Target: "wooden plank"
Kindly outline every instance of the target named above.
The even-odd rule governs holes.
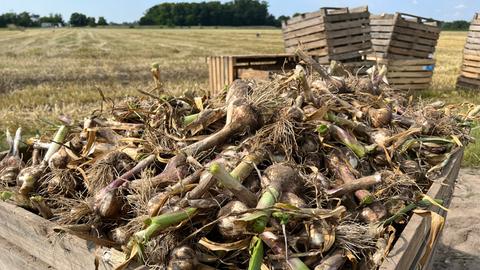
[[[468,66],[476,67],[480,67],[480,63],[479,61],[475,61],[467,60],[464,59],[463,61],[463,65]]]
[[[432,53],[435,51],[435,47],[431,46],[427,46],[418,44],[412,41],[413,42],[407,42],[395,40],[394,39],[390,41],[390,46],[399,47],[405,49],[422,51]]]
[[[474,50],[480,50],[480,45],[476,44],[474,44],[466,43],[465,45],[465,49]]]
[[[434,46],[438,45],[437,44],[437,39],[427,39],[422,37],[407,35],[396,33],[392,33],[392,39],[417,43],[425,45]],[[372,39],[373,37],[373,32],[372,34]]]
[[[429,237],[431,222],[430,218],[417,215],[413,215],[392,249],[380,267],[379,270],[399,270],[416,269],[425,270],[426,265],[418,265],[419,256],[416,254],[421,254],[425,252],[425,247],[424,243],[428,241]],[[448,208],[451,200],[457,177],[459,172],[464,150],[461,148],[453,153],[447,163],[440,178],[434,181],[427,193],[428,196],[435,199],[442,199],[444,202],[444,206]],[[445,217],[447,213],[437,207],[430,207],[430,210],[435,212]]]
[[[430,86],[429,82],[428,84],[422,83],[424,84],[393,84],[389,85],[394,89],[399,90],[425,90],[429,88]]]
[[[292,39],[285,40],[285,44],[287,47],[296,46],[299,44],[297,43],[305,43],[317,41],[321,40],[325,40],[325,46],[326,44],[326,36],[325,32],[320,32],[318,33],[313,34],[306,36],[300,37]]]
[[[391,30],[395,33],[403,34],[405,35],[418,37],[437,41],[439,37],[439,34],[435,33],[433,33],[417,30],[406,28],[398,26],[395,26],[393,30]]]
[[[480,68],[476,67],[462,66],[461,70],[467,72],[473,73],[480,74]]]
[[[432,79],[430,78],[387,78],[389,83],[394,84],[415,84],[430,83]]]
[[[96,257],[101,261],[99,269],[106,270],[111,270],[113,266],[122,261],[125,257],[123,253],[109,249],[101,249],[96,251],[93,244],[74,236],[66,234],[62,235],[56,234],[53,230],[54,224],[38,216],[23,209],[4,202],[0,202],[0,236],[8,236],[8,241],[12,243],[32,256],[41,260],[52,267],[52,269],[95,269],[94,261]],[[106,256],[101,256],[105,252],[109,252],[111,259]]]
[[[308,51],[308,50],[315,49],[324,49],[328,51],[327,46],[327,40],[323,39],[322,40],[318,40],[313,42],[301,43],[294,45],[296,46],[290,46],[293,47],[296,49],[297,47],[301,47]]]
[[[480,79],[480,74],[468,72],[469,71],[461,71],[461,75],[467,78],[476,79]]]
[[[229,64],[228,71],[229,77],[229,81],[232,82],[236,79],[234,73],[235,58],[230,56],[229,59]]]
[[[465,55],[480,56],[480,51],[478,50],[464,49],[463,51],[464,55],[465,57]]]
[[[462,77],[464,76],[460,76],[457,81],[457,86],[464,87],[462,88],[476,89],[480,89],[480,80],[473,79]]]
[[[431,71],[425,71],[421,72],[388,72],[387,77],[388,78],[431,78],[433,74],[433,72]]]
[[[370,42],[365,42],[363,43],[355,44],[345,45],[347,46],[336,47],[332,48],[331,46],[329,49],[329,53],[332,54],[338,54],[350,52],[355,52],[361,50],[366,50],[372,47]]]
[[[388,67],[388,71],[423,71],[427,68],[424,66],[407,66],[409,65],[401,66],[395,66],[389,65]]]
[[[349,29],[342,30],[336,31],[327,31],[326,36],[327,34],[327,39],[338,38],[357,35],[364,34],[368,34],[368,36],[370,32],[370,28],[369,26],[367,27],[360,27]]]
[[[218,63],[217,58],[219,57],[214,57],[213,61],[214,75],[215,73],[214,82],[214,89],[215,93],[219,93],[220,88],[219,87],[219,80],[220,82],[219,76]]]
[[[333,23],[326,23],[325,26],[324,25],[326,31],[333,31],[347,29],[356,28],[360,28],[365,25],[368,25],[369,23],[369,19],[359,19],[361,20],[343,22]]]
[[[300,30],[287,33],[285,33],[283,34],[283,38],[289,40],[287,39],[292,39],[308,35],[321,32],[324,31],[323,28],[324,27],[320,28],[317,26],[314,26],[306,28]]]
[[[312,18],[322,17],[323,19],[323,12],[321,11],[315,11],[317,12],[304,13],[294,17],[286,21],[286,25],[296,24],[305,20],[314,19]]]
[[[361,57],[362,55],[360,52],[356,51],[354,52],[350,52],[338,54],[329,55],[331,61],[332,60],[343,61],[351,59],[356,59]]]
[[[468,37],[475,38],[479,38],[480,36],[480,32],[469,31],[467,35]]]
[[[439,34],[440,32],[440,28],[438,27],[420,23],[408,21],[403,19],[399,19],[398,21],[397,19],[396,25],[407,28],[429,32]]]
[[[370,34],[372,40],[376,39],[381,40],[385,39],[388,40],[392,37],[392,33],[372,32]],[[372,25],[371,26],[372,28]]]
[[[384,60],[380,61],[383,63],[387,63],[390,66],[407,66],[405,65],[412,66],[422,66],[431,65],[435,64],[435,59],[417,59],[397,60],[392,60],[386,59],[388,60]]]
[[[331,22],[331,23],[335,22],[352,20],[365,19],[369,19],[370,12],[369,14],[368,10],[367,12],[357,12],[345,14],[332,14],[325,16],[325,22]]]
[[[468,37],[466,41],[467,43],[472,44],[480,44],[480,37]]]
[[[360,42],[369,42],[370,40],[370,36],[366,35],[361,35],[357,36],[351,36],[342,38],[330,39],[328,41],[328,45],[333,47],[348,44],[352,44]]]
[[[371,32],[381,32],[392,33],[395,27],[393,26],[378,26],[372,25],[370,26]]]
[[[213,82],[215,74],[214,74],[213,70],[212,61],[212,57],[207,57],[208,68],[209,72],[209,93],[212,97],[214,94],[214,82]]]
[[[480,26],[475,25],[471,25],[469,29],[469,31],[480,31]]]
[[[370,21],[370,25],[373,26],[391,26],[395,25],[395,22],[392,17],[392,19],[371,19]]]
[[[297,24],[288,25],[284,28],[282,29],[284,33],[287,33],[300,30],[306,28],[313,27],[317,27],[320,29],[324,30],[323,18],[315,18],[307,20],[306,20],[296,23]]]
[[[390,53],[408,56],[420,58],[428,58],[431,54],[432,53],[426,52],[416,51],[412,50],[399,48],[390,46],[388,50],[388,53]]]
[[[54,268],[47,264],[40,259],[33,256],[28,253],[15,245],[9,242],[4,238],[0,237],[0,269],[25,269],[46,270],[50,270]]]

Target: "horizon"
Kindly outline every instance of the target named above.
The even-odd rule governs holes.
[[[443,21],[463,20],[470,21],[476,11],[480,11],[480,0],[476,3],[464,0],[443,1],[427,0],[388,1],[376,0],[369,0],[365,1],[355,0],[337,0],[333,6],[332,1],[304,0],[289,1],[277,0],[268,0],[269,12],[276,17],[283,15],[290,16],[295,13],[302,13],[315,11],[324,6],[349,7],[354,7],[368,5],[372,14],[402,12]],[[105,17],[108,22],[118,23],[138,21],[148,9],[155,5],[167,2],[206,2],[197,0],[189,1],[165,1],[143,0],[139,1],[123,0],[104,0],[100,2],[91,0],[85,0],[81,2],[67,2],[56,0],[24,0],[20,1],[14,0],[0,0],[0,14],[10,12],[20,13],[24,11],[42,16],[46,16],[57,13],[61,14],[64,20],[68,21],[72,13],[77,12],[97,18],[101,16]],[[230,1],[221,0],[222,3]]]

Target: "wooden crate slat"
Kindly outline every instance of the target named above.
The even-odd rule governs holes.
[[[288,33],[291,32],[310,27],[318,27],[322,32],[325,28],[323,21],[323,18],[319,17],[311,19],[302,21],[292,25],[286,25],[285,28],[283,28],[284,33]]]
[[[469,29],[469,31],[480,31],[480,26],[476,25],[471,25]]]
[[[32,256],[42,261],[55,269],[95,269],[94,261],[97,253],[100,260],[101,260],[99,269],[106,270],[110,270],[119,263],[123,261],[125,257],[123,253],[109,249],[103,251],[111,253],[111,261],[103,261],[102,249],[96,251],[94,245],[89,245],[87,241],[81,239],[75,236],[66,234],[62,235],[56,234],[53,230],[54,224],[38,216],[23,209],[4,202],[0,202],[0,235],[8,237],[8,241]]]
[[[415,84],[430,83],[432,79],[433,78],[388,78],[388,82],[392,84]]]
[[[355,28],[364,26],[369,24],[369,20],[368,18],[366,19],[362,19],[354,21],[341,22],[337,23],[326,23],[325,25],[325,29],[328,31],[333,31],[347,29]]]
[[[468,45],[469,44],[480,44],[480,36],[478,37],[468,37],[466,41]]]
[[[475,89],[480,89],[480,80],[473,79],[462,77],[464,76],[459,76],[459,78],[457,80],[457,85],[464,88]]]
[[[395,27],[393,26],[381,26],[371,25],[370,28],[372,33],[377,32],[392,33]]]
[[[461,75],[467,78],[476,79],[480,79],[480,74],[470,72],[466,71],[461,71]]]
[[[339,47],[330,48],[330,54],[337,54],[349,52],[354,52],[356,51],[369,49],[371,47],[371,43],[369,42],[364,42],[366,43],[352,44],[348,45]]]
[[[387,76],[389,79],[392,78],[431,78],[433,74],[433,72],[432,71],[414,72],[404,72],[398,71],[396,72],[388,72]]]
[[[427,58],[433,53],[427,52],[418,51],[406,49],[394,47],[389,47],[388,49],[388,53],[398,54],[401,55],[413,57],[422,58]]]
[[[365,42],[365,37],[363,36],[352,36],[343,38],[329,39],[328,41],[328,45],[333,47],[347,44],[351,44],[361,42]]]
[[[479,44],[475,44],[467,43],[465,45],[465,49],[474,50],[480,50],[480,46]]]
[[[323,28],[320,28],[316,26],[312,26],[312,27],[305,28],[297,31],[286,33],[283,34],[283,38],[287,40],[292,39],[293,39],[304,36],[317,33],[324,31]]]
[[[399,19],[396,24],[401,27],[403,27],[417,30],[434,33],[438,35],[440,32],[440,28],[436,26],[427,25],[409,21],[403,19]]]
[[[435,47],[431,46],[427,46],[418,44],[414,42],[407,42],[395,40],[391,40],[390,45],[396,47],[398,47],[411,50],[423,51],[431,53],[433,53],[435,49]]]
[[[476,50],[466,49],[463,50],[464,56],[466,55],[475,56],[480,56],[480,51]]]
[[[327,37],[328,39],[345,37],[349,36],[353,36],[362,34],[366,34],[366,39],[364,40],[370,40],[370,34],[369,36],[370,31],[371,31],[369,26],[367,27],[368,26],[360,28],[359,26],[358,28],[346,29],[338,31],[329,32],[327,33]]]
[[[390,66],[392,65],[388,66],[388,71],[393,71],[391,72],[398,71],[425,71],[425,66],[407,66],[409,65],[401,66]]]
[[[325,22],[333,23],[334,22],[346,21],[362,19],[368,19],[369,17],[369,13],[368,11],[366,12],[359,12],[344,14],[333,14],[325,16]]]
[[[397,90],[424,90],[429,88],[431,84],[427,83],[421,83],[419,84],[391,84],[392,87]]]
[[[432,46],[436,46],[437,44],[437,39],[429,39],[422,37],[408,35],[396,33],[392,33],[392,39],[401,41],[405,41],[418,43],[424,45]],[[373,38],[373,32],[372,34],[372,40]]]
[[[476,38],[480,38],[480,32],[469,31],[467,36],[469,37]]]
[[[317,41],[321,40],[325,40],[325,46],[326,44],[326,37],[325,32],[321,32],[313,34],[307,36],[299,37],[295,39],[293,39],[285,40],[285,46],[288,47],[297,46],[299,42],[300,43],[305,43]]]
[[[479,58],[478,56],[477,61],[466,60],[468,59],[466,58],[464,58],[463,63],[464,67],[465,66],[480,67],[480,56]]]
[[[462,66],[461,70],[466,72],[477,73],[475,74],[480,74],[480,69],[479,67],[475,67],[465,66],[466,65]]]
[[[323,13],[322,11],[315,11],[317,12],[304,13],[297,16],[293,17],[286,21],[283,22],[287,25],[288,25],[297,23],[306,20],[318,17],[320,17],[324,14]]]
[[[24,269],[47,270],[51,270],[52,266],[49,265],[42,261],[41,258],[37,258],[31,255],[24,250],[9,242],[4,238],[0,237],[0,269]]]
[[[313,49],[322,50],[322,49],[326,51],[324,52],[328,52],[328,48],[327,41],[324,39],[320,40],[317,40],[317,41],[300,44],[300,47],[304,49],[305,50],[309,51]],[[294,47],[298,47],[298,44],[297,46]]]

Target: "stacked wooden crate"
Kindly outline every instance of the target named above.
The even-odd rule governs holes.
[[[387,78],[389,82],[395,89],[406,90],[425,89],[429,87],[432,78],[435,61],[433,58],[440,31],[440,26],[438,21],[404,13],[397,13],[395,14],[389,14],[375,15],[370,17],[372,45],[373,52],[368,59],[375,60],[382,64],[386,64],[388,68]]]
[[[366,51],[371,48],[370,31],[370,23],[368,7],[350,8],[322,8],[316,12],[302,14],[283,22],[282,26],[285,49],[286,53],[294,53],[297,48],[301,48],[310,54],[318,57],[318,61],[322,64],[327,64],[332,60],[343,61],[359,61]]]
[[[457,81],[457,86],[464,88],[473,89],[480,89],[480,14],[476,13],[470,25],[469,31],[463,53],[463,60],[461,70],[461,74]]]

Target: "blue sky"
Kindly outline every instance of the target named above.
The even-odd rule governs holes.
[[[323,6],[352,6],[368,5],[371,13],[390,13],[398,11],[446,21],[462,19],[466,20],[470,20],[475,12],[480,10],[480,0],[362,0],[268,0],[270,7],[270,12],[277,16],[282,15],[290,15],[296,12],[307,12],[316,10]],[[81,12],[93,17],[104,16],[108,21],[121,22],[129,22],[138,20],[147,9],[156,4],[164,2],[183,2],[181,1],[129,0],[17,0],[0,0],[0,13],[9,12],[9,11],[18,12],[26,11],[42,15],[47,15],[50,13],[61,13],[65,19],[69,18],[71,13],[76,12]]]

